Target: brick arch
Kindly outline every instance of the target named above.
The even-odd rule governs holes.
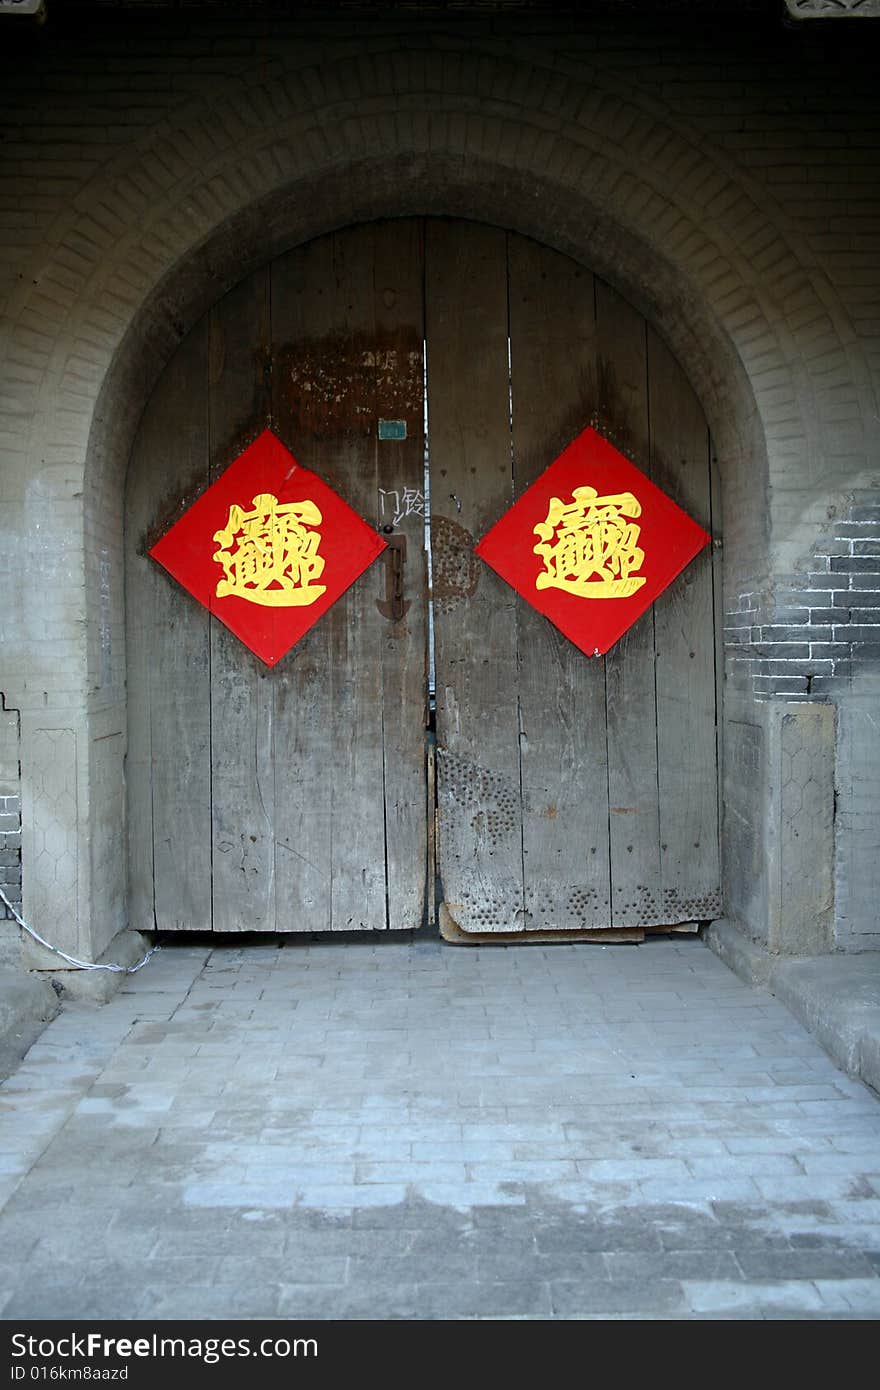
[[[241,246],[252,258],[349,221],[398,212],[453,212],[500,222],[578,257],[621,288],[663,331],[690,372],[725,453],[740,455],[743,431],[754,433],[746,452],[763,456],[748,491],[765,497],[771,525],[775,503],[771,484],[796,454],[800,486],[812,483],[816,502],[800,518],[805,535],[823,501],[821,461],[825,440],[821,387],[833,374],[853,382],[850,394],[858,397],[860,363],[848,360],[846,316],[820,284],[763,189],[753,192],[719,154],[702,148],[643,93],[618,92],[602,69],[581,67],[577,77],[476,51],[372,53],[265,82],[259,67],[241,73],[220,102],[196,101],[110,162],[84,189],[47,238],[53,250],[10,306],[32,356],[30,300],[44,293],[58,266],[78,261],[80,289],[41,346],[43,384],[31,414],[30,456],[41,459],[60,437],[73,468],[84,458],[86,499],[106,501],[106,485],[125,457],[118,416],[137,413],[136,395],[115,385],[139,373],[143,383],[204,306],[241,271]],[[744,543],[743,568],[763,578],[766,538],[757,527]],[[787,323],[786,306],[808,327],[803,345]],[[143,352],[139,368],[125,368],[133,347]],[[858,439],[851,444],[854,473],[861,463]],[[758,283],[772,278],[774,303]]]
[[[410,53],[353,59],[266,83],[255,70],[225,92],[222,108],[196,102],[155,128],[87,184],[44,242],[52,248],[24,279],[13,304],[13,351],[41,359],[41,383],[29,401],[30,500],[41,509],[47,496],[83,493],[83,530],[67,525],[51,563],[85,577],[87,651],[75,644],[83,675],[80,718],[86,742],[125,725],[120,566],[123,478],[137,420],[162,365],[201,313],[254,264],[336,226],[376,217],[422,213],[471,217],[511,227],[582,261],[616,286],[657,325],[683,362],[703,402],[725,462],[728,586],[761,585],[768,572],[774,477],[794,458],[818,474],[823,421],[813,383],[847,361],[845,322],[837,305],[830,312],[792,241],[725,165],[659,116],[651,103],[615,93],[598,73],[579,78],[476,53]],[[33,305],[65,280],[52,330],[33,342]],[[97,843],[89,788],[93,770],[87,754],[78,783],[84,843]],[[73,949],[98,951],[105,943],[85,920]],[[53,657],[37,642],[29,659],[36,685]],[[785,327],[789,301],[810,332]],[[109,629],[114,653],[108,675],[102,643]],[[91,912],[86,874],[80,894],[83,918]],[[38,585],[22,605],[41,602]]]
[[[135,337],[146,319],[168,315],[170,332],[188,327],[198,295],[183,273],[174,287],[166,282],[187,255],[212,243],[214,286],[222,280],[224,224],[274,200],[287,205],[290,242],[362,216],[385,214],[396,202],[407,211],[459,211],[478,216],[485,168],[511,187],[505,217],[492,217],[589,261],[657,320],[682,356],[716,421],[729,413],[730,371],[720,365],[719,340],[729,338],[728,358],[743,364],[772,455],[776,437],[801,439],[800,465],[817,470],[822,421],[812,386],[815,373],[833,374],[846,359],[847,327],[841,306],[831,303],[764,189],[753,191],[719,152],[705,149],[644,93],[619,92],[602,68],[579,65],[577,76],[480,52],[374,52],[265,81],[260,66],[242,72],[220,101],[198,101],[155,127],[95,176],[48,235],[53,255],[28,275],[10,308],[27,336],[30,300],[43,294],[55,266],[77,260],[79,286],[54,337],[41,344],[45,381],[33,414],[31,449],[36,455],[58,429],[51,400],[58,400],[72,454],[93,459],[91,384],[102,386],[126,337]],[[354,188],[352,167],[407,162],[423,167],[459,161],[458,178],[395,176],[398,189]],[[290,217],[297,190],[338,179],[343,170],[350,212]],[[678,271],[678,316],[656,284],[659,266]],[[714,340],[712,355],[684,340],[699,313]],[[809,350],[802,351],[781,302],[809,324]],[[626,264],[626,249],[645,243],[640,266]],[[756,283],[772,275],[775,303]],[[417,208],[411,196],[420,182],[424,191]],[[581,213],[578,225],[565,212],[576,205]]]
[[[603,68],[578,63],[577,74],[526,65],[485,52],[415,50],[369,53],[266,81],[259,66],[243,71],[221,100],[196,102],[109,163],[79,194],[75,216],[65,215],[48,238],[58,251],[72,250],[94,267],[77,306],[84,330],[52,364],[63,379],[72,362],[91,361],[99,372],[160,276],[236,214],[277,191],[370,157],[439,156],[479,161],[527,176],[539,176],[605,211],[625,231],[643,231],[658,257],[680,267],[735,342],[772,438],[773,412],[763,393],[779,399],[779,372],[792,368],[801,354],[780,300],[789,298],[814,327],[820,314],[827,319],[822,371],[834,370],[830,354],[845,354],[846,316],[812,272],[811,259],[763,187],[754,189],[724,154],[709,150],[644,93],[620,92]],[[756,267],[774,282],[773,301],[757,285]],[[789,398],[799,407],[798,382],[793,379]]]

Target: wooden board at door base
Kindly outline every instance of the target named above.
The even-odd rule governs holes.
[[[699,922],[687,922],[658,927],[584,930],[554,930],[528,929],[518,932],[466,932],[457,924],[448,905],[444,902],[439,905],[438,922],[441,937],[451,945],[478,945],[567,944],[583,942],[641,944],[649,935],[680,934],[697,934],[701,928]]]
[[[581,931],[575,930],[548,930],[531,928],[518,931],[471,932],[462,930],[453,916],[449,906],[444,901],[439,907],[438,924],[443,939],[453,945],[474,945],[485,944],[500,945],[572,943],[581,942],[605,942],[639,944],[645,940],[645,931],[640,929],[615,930],[611,928]]]

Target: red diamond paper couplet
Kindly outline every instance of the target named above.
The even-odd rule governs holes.
[[[709,541],[711,537],[612,445],[589,427],[567,447],[476,546],[476,553],[587,655],[605,654]]]
[[[385,542],[320,477],[300,466],[273,432],[265,430],[222,474],[148,552],[186,589],[245,643],[266,665],[273,666],[332,605],[385,548]]]

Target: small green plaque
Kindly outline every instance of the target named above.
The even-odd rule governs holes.
[[[380,440],[401,441],[406,439],[407,435],[406,420],[390,420],[380,419],[378,423],[378,436]]]

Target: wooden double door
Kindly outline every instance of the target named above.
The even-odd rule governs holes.
[[[707,547],[605,658],[587,658],[472,554],[472,546],[581,429],[592,421],[701,524],[718,533],[710,436],[701,408],[671,352],[633,307],[579,264],[502,229],[458,221],[409,219],[356,226],[296,249],[249,276],[215,305],[183,342],[153,392],[133,449],[127,494],[128,800],[132,925],[160,930],[313,932],[412,928],[421,924],[434,891],[434,844],[446,920],[467,933],[636,929],[710,918],[720,912],[714,551]],[[394,544],[271,670],[147,557],[149,546],[266,426]],[[402,575],[402,598],[393,603],[395,565]],[[436,737],[436,783],[427,773]]]

